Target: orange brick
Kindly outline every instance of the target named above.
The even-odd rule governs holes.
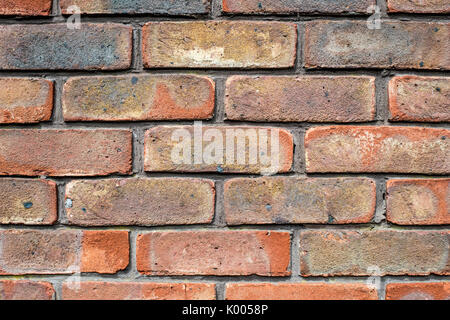
[[[434,283],[424,282],[417,283],[388,283],[386,287],[386,300],[449,300],[450,296],[450,282],[438,282]]]
[[[52,300],[55,294],[55,291],[51,283],[47,282],[29,281],[22,281],[4,280],[0,282],[0,300]]]
[[[52,0],[13,0],[15,1],[7,0],[0,0],[0,15],[9,15],[32,16],[46,16],[50,15],[52,6]]]

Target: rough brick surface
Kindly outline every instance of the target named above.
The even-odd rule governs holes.
[[[62,298],[66,300],[214,300],[216,295],[214,284],[198,283],[153,283],[123,282],[81,282],[78,288],[71,286],[70,283],[63,284],[62,294]]]
[[[226,285],[226,299],[229,300],[377,300],[378,296],[376,288],[359,283],[269,283],[231,283]]]
[[[375,120],[375,79],[371,77],[334,77],[330,76],[296,77],[289,76],[279,77],[262,77],[233,76],[228,79],[226,87],[226,94],[225,111],[228,120],[271,122],[300,122],[304,121],[315,122],[361,122]]]
[[[297,33],[295,24],[290,23],[272,22],[207,21],[199,22],[152,22],[145,25],[143,29],[143,57],[145,67],[150,68],[160,67],[171,68],[282,68],[293,67],[296,56]]]
[[[42,180],[18,179],[0,179],[0,194],[2,195],[0,201],[0,224],[14,224],[37,225],[49,225],[54,223],[57,219],[57,196],[56,183],[52,181]]]
[[[387,220],[393,223],[403,225],[429,225],[450,224],[450,179],[396,179],[387,181]]]
[[[2,280],[0,283],[0,300],[52,300],[54,296],[55,292],[51,283],[46,282],[30,281],[22,281]]]
[[[251,14],[260,13],[265,14],[274,13],[283,14],[306,13],[316,14],[321,13],[341,14],[350,13],[367,13],[367,8],[377,3],[372,0],[339,0],[335,1],[319,0],[223,0],[223,11],[229,13],[240,13]]]
[[[194,126],[160,126],[147,131],[145,138],[145,170],[152,172],[206,172],[229,173],[261,173],[265,172],[278,173],[290,171],[293,160],[293,138],[289,131],[277,128],[225,126],[205,127],[194,130]]]
[[[365,223],[370,222],[374,215],[376,198],[375,182],[370,179],[351,178],[335,179],[312,179],[280,177],[278,178],[261,178],[257,179],[243,178],[228,180],[225,184],[224,196],[226,221],[230,225],[249,224],[278,224],[301,223],[343,224],[350,223]]]
[[[114,173],[127,174],[131,172],[132,141],[131,132],[127,130],[110,130],[106,129],[84,130],[7,130],[0,130],[0,175],[13,175],[36,176],[42,175],[59,176],[83,176],[106,175]]]
[[[300,240],[300,252],[301,272],[302,276],[338,276],[351,275],[355,276],[410,275],[428,275],[432,274],[443,275],[450,275],[450,262],[448,254],[450,235],[448,231],[404,231],[382,230],[367,231],[357,230],[344,230],[338,231],[324,230],[301,231]]]
[[[304,55],[306,68],[385,68],[408,69],[437,69],[450,70],[450,60],[447,53],[450,48],[450,44],[448,40],[450,33],[450,27],[448,23],[427,22],[383,21],[379,30],[373,30],[369,29],[366,22],[346,21],[315,21],[306,23]]]
[[[81,13],[86,14],[142,14],[179,15],[204,14],[209,12],[211,4],[211,0],[136,0],[61,0],[61,7],[64,14],[71,13],[70,6],[77,5],[80,9]]]
[[[188,232],[156,232],[138,235],[137,242],[137,268],[139,272],[150,275],[227,275],[231,276],[246,275],[277,276],[290,276],[290,233],[286,232],[256,231],[190,231]]]
[[[0,0],[0,15],[8,15],[31,16],[46,16],[50,15],[52,6],[52,0]]]
[[[0,78],[0,123],[33,123],[50,120],[52,115],[54,87],[53,82],[48,80],[28,78]]]
[[[70,207],[66,209],[69,223],[84,226],[137,225],[149,226],[162,225],[173,225],[204,224],[211,223],[214,215],[215,194],[214,183],[208,180],[177,178],[156,178],[152,179],[118,179],[75,181],[68,184],[66,188],[66,203],[70,203]]]
[[[70,230],[16,230],[0,231],[0,243],[2,247],[2,258],[0,262],[0,275],[47,274],[70,274],[84,272],[93,272],[109,274],[125,269],[128,265],[129,253],[128,231],[92,231]]]
[[[450,130],[415,127],[376,127],[334,126],[332,127],[321,127],[308,130],[305,138],[306,158],[306,168],[308,172],[375,172],[398,173],[450,174]]]
[[[132,28],[124,25],[111,23],[103,24],[86,23],[81,25],[80,29],[68,29],[66,24],[40,25],[4,25],[0,26],[0,50],[0,70],[112,70],[129,68],[131,64],[132,48]]]
[[[154,120],[208,119],[214,114],[215,88],[214,82],[210,78],[186,75],[155,76],[151,75],[131,75],[129,76],[103,77],[84,77],[72,78],[65,84],[63,100],[63,113],[66,121],[121,121]]]
[[[450,3],[446,0],[387,0],[388,12],[397,12],[420,13],[450,13]]]
[[[386,299],[389,300],[450,300],[450,282],[420,282],[418,283],[388,283],[386,286]]]
[[[444,77],[428,77],[406,76],[401,76],[392,78],[389,84],[389,105],[392,121],[410,121],[433,122],[450,122],[450,78]]]

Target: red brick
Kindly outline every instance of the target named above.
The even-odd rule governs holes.
[[[56,182],[45,180],[17,179],[0,179],[0,193],[2,196],[0,199],[0,224],[14,224],[37,225],[52,225],[57,219],[57,195]]]
[[[450,130],[415,127],[389,127],[383,126],[375,127],[339,126],[313,128],[308,131],[305,138],[306,156],[306,172],[368,172],[405,173],[442,174],[450,174]]]
[[[0,231],[0,242],[2,249],[2,259],[0,259],[0,275],[50,274],[70,274],[84,272],[92,272],[109,274],[117,272],[126,268],[129,260],[129,243],[127,231],[93,231],[71,230],[21,230],[15,229]]]
[[[0,32],[0,54],[0,70],[116,70],[127,69],[131,66],[132,50],[132,27],[120,24],[107,23],[103,24],[83,23],[80,29],[69,29],[66,23],[52,24],[0,25]]]
[[[214,182],[210,180],[175,178],[154,178],[152,179],[118,179],[96,180],[74,181],[69,183],[66,188],[66,203],[70,200],[70,207],[66,208],[69,224],[87,226],[133,225],[148,226],[171,225],[204,224],[211,223],[214,215],[215,195]]]
[[[450,224],[450,179],[397,179],[387,181],[387,220],[393,223],[403,225],[429,225]]]
[[[283,129],[264,127],[222,126],[203,126],[196,140],[194,126],[160,126],[147,130],[145,138],[145,170],[152,172],[207,172],[230,173],[280,173],[290,171],[293,161],[293,138],[290,132]],[[210,155],[208,146],[216,146],[218,150],[217,159],[206,157]],[[277,155],[276,140],[271,140],[272,135],[277,135],[279,151]],[[217,138],[212,137],[212,141],[208,141],[208,134],[216,134],[222,136]],[[227,144],[227,139],[234,142],[234,154],[232,154],[231,142]],[[196,144],[202,145],[202,153],[195,149]],[[173,159],[172,154],[180,155],[180,159]],[[188,161],[184,161],[184,149],[186,152]],[[224,155],[219,158],[221,149]],[[265,134],[268,140],[263,140]],[[203,139],[201,139],[201,132],[203,132]],[[226,152],[228,147],[231,152]],[[249,139],[249,136],[257,139]],[[212,156],[216,155],[211,151]]]
[[[237,276],[241,275],[286,276],[291,274],[289,269],[290,261],[290,232],[254,231],[189,231],[187,232],[155,232],[137,235],[137,268],[139,272],[149,275],[222,275]]]
[[[450,233],[446,231],[404,231],[382,230],[367,231],[359,230],[313,230],[301,232],[300,237],[300,259],[302,276],[369,276],[398,275],[450,275],[450,261],[448,255]]]
[[[396,12],[419,13],[450,13],[450,3],[446,0],[424,0],[416,1],[418,0],[413,1],[409,0],[387,0],[388,12]]]
[[[450,282],[420,282],[418,283],[388,283],[386,287],[386,300],[450,300]]]
[[[55,292],[51,283],[47,282],[29,281],[20,281],[4,280],[0,282],[0,300],[52,300],[54,296]]]
[[[143,58],[145,67],[150,68],[276,68],[294,67],[296,55],[297,33],[296,25],[292,23],[252,21],[189,21],[187,22],[150,22],[143,27]]]
[[[289,177],[278,177],[274,178],[241,178],[229,180],[225,183],[224,200],[226,222],[231,225],[250,224],[287,224],[318,223],[327,224],[366,223],[371,221],[374,216],[376,199],[376,186],[374,181],[370,179],[358,178],[322,179],[312,179]]]
[[[48,121],[51,119],[53,107],[53,96],[54,86],[52,81],[40,79],[24,78],[0,78],[0,123],[35,123],[43,121]]]
[[[226,285],[226,299],[229,300],[378,300],[378,295],[376,289],[360,283],[231,283]]]
[[[377,1],[371,0],[337,0],[333,1],[323,0],[223,0],[223,11],[229,13],[236,13],[253,14],[257,13],[264,14],[284,14],[307,13],[313,14],[322,13],[336,14],[359,13],[363,13],[367,14],[367,10],[371,5],[375,5]]]
[[[304,55],[306,68],[378,68],[446,70],[450,70],[450,60],[444,52],[448,52],[448,39],[450,35],[449,23],[428,22],[382,21],[380,29],[370,30],[366,21],[315,21],[306,23]]]
[[[225,109],[226,115],[229,120],[270,122],[360,122],[375,120],[375,78],[371,77],[327,76],[312,76],[304,77],[282,76],[277,77],[269,76],[262,77],[234,76],[228,79],[226,86],[226,96]]]
[[[46,16],[50,15],[52,6],[52,0],[0,0],[0,15],[9,15],[32,16]]]
[[[166,75],[162,76],[146,75],[128,76],[86,77],[70,78],[64,87],[63,102],[63,113],[66,121],[125,121],[201,119],[211,119],[214,113],[215,93],[215,85],[211,78],[187,75]]]
[[[69,284],[63,283],[62,298],[66,300],[215,300],[215,284],[199,283],[159,283],[119,282],[81,282],[78,288],[74,287]]]
[[[126,174],[131,173],[132,141],[132,133],[128,130],[97,129],[93,130],[17,130],[0,130],[0,175],[12,175],[35,176],[43,175],[56,176],[83,176],[106,175],[115,173]]]
[[[450,78],[442,77],[428,77],[406,76],[401,76],[392,78],[389,84],[389,106],[391,114],[391,121],[409,121],[432,122],[450,122]]]

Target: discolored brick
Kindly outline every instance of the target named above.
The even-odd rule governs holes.
[[[387,0],[388,12],[396,12],[419,13],[450,13],[450,3],[446,0]]]
[[[0,301],[3,300],[52,300],[55,294],[55,291],[51,283],[47,282],[33,281],[26,281],[2,280],[0,283]]]
[[[386,300],[450,300],[450,282],[419,282],[417,283],[388,283],[386,286]]]

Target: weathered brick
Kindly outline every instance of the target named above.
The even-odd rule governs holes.
[[[450,224],[450,179],[397,179],[387,181],[387,220],[393,223],[403,225],[429,225]]]
[[[389,105],[391,116],[391,121],[411,121],[434,122],[441,122],[450,121],[450,78],[442,77],[428,77],[406,76],[401,76],[392,78],[389,84]]]
[[[143,57],[145,67],[150,68],[160,67],[171,68],[286,68],[294,66],[296,55],[297,33],[296,25],[291,23],[244,21],[197,21],[193,22],[152,22],[145,25],[143,29]]]
[[[414,1],[408,0],[387,0],[388,12],[397,12],[420,13],[450,13],[450,3],[446,0],[412,0]]]
[[[62,298],[66,300],[214,300],[216,296],[214,284],[200,283],[155,283],[123,282],[81,282],[78,288],[63,282],[62,294]]]
[[[450,282],[420,282],[418,283],[388,283],[386,287],[386,300],[450,300]]]
[[[15,224],[38,225],[46,225],[53,224],[57,219],[57,196],[56,183],[46,180],[16,179],[0,179],[0,193],[2,196],[0,199],[0,224]]]
[[[187,75],[168,75],[164,76],[144,75],[129,76],[87,77],[70,78],[64,87],[63,102],[63,113],[66,121],[120,121],[153,120],[209,119],[214,115],[215,85],[211,78]]]
[[[226,285],[226,299],[229,300],[378,300],[378,295],[376,288],[359,283],[231,283]]]
[[[61,5],[63,14],[69,14],[73,13],[67,9],[74,5],[78,6],[82,14],[150,14],[173,15],[181,15],[204,14],[209,13],[211,4],[211,0],[169,0],[171,1],[163,0],[86,0],[61,0]]]
[[[404,231],[382,230],[371,231],[335,230],[316,230],[302,232],[300,236],[300,252],[301,276],[368,276],[373,275],[377,276],[388,275],[428,275],[432,274],[443,275],[450,275],[450,263],[448,252],[450,235],[448,231]]]
[[[89,130],[9,130],[0,130],[0,175],[13,175],[36,176],[42,175],[57,176],[83,176],[106,175],[114,173],[127,174],[131,172],[132,143],[132,133],[128,130],[103,129]]]
[[[315,21],[306,23],[304,55],[306,68],[385,68],[408,69],[450,69],[450,60],[448,55],[450,31],[449,23],[428,22],[382,21],[380,29],[370,30],[366,22],[346,21]]]
[[[291,273],[289,269],[290,259],[290,233],[286,232],[258,231],[191,231],[187,232],[155,232],[138,235],[137,242],[137,267],[139,272],[149,275],[227,275],[231,276],[246,275],[277,276],[287,276]]]
[[[253,14],[257,13],[268,14],[272,13],[279,14],[284,14],[307,13],[314,14],[325,13],[336,14],[359,13],[366,13],[369,7],[376,4],[376,1],[372,0],[337,0],[333,1],[321,0],[223,0],[223,11],[229,13],[236,13]]]
[[[66,209],[69,223],[84,226],[133,225],[147,226],[168,225],[204,224],[211,223],[214,215],[215,195],[214,182],[210,180],[175,178],[154,178],[152,179],[119,179],[74,181],[69,183],[66,188],[66,203],[70,203],[70,207]]]
[[[50,120],[52,115],[53,103],[53,93],[54,87],[52,81],[42,79],[22,78],[0,78],[0,123],[33,123]]]
[[[50,15],[52,6],[52,0],[0,0],[0,15],[9,15],[32,16],[46,16]]]
[[[155,172],[207,172],[230,173],[270,173],[287,172],[291,170],[293,159],[293,138],[289,131],[277,128],[258,127],[196,126],[160,126],[147,131],[145,137],[145,170]]]
[[[2,248],[2,259],[0,259],[0,275],[47,274],[70,274],[82,272],[115,273],[126,268],[129,261],[129,243],[127,231],[92,231],[70,230],[19,230],[15,229],[0,231],[0,244]]]
[[[306,170],[311,173],[316,172],[369,172],[402,173],[445,174],[450,173],[450,130],[415,127],[382,127],[332,126],[314,128],[308,131],[305,138],[306,156]]]
[[[0,300],[52,300],[54,296],[55,292],[51,283],[47,282],[29,281],[20,281],[4,280],[0,282]]]
[[[98,24],[86,23],[81,25],[81,29],[69,29],[66,24],[16,25],[0,25],[0,43],[5,44],[0,46],[0,70],[105,70],[126,69],[131,66],[132,46],[132,27],[114,23]]]
[[[228,79],[226,86],[226,100],[225,105],[226,117],[230,120],[272,122],[300,122],[304,121],[313,122],[361,122],[375,120],[375,77],[323,76],[313,76],[303,77],[283,76],[279,77],[267,76],[263,77],[233,76]]]
[[[272,224],[329,223],[333,224],[362,223],[370,222],[374,215],[376,198],[376,186],[374,181],[370,179],[358,178],[322,179],[310,179],[291,177],[276,177],[274,178],[241,178],[229,180],[225,183],[224,198],[225,214],[227,223],[231,225],[250,224]]]

